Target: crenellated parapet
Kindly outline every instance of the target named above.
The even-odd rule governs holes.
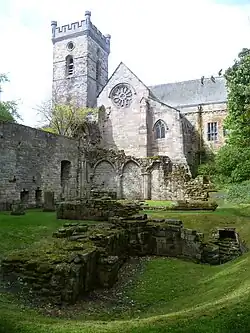
[[[52,35],[52,40],[53,44],[58,41],[72,38],[83,35],[90,36],[94,40],[108,53],[110,52],[110,41],[111,37],[109,34],[105,35],[102,34],[91,21],[91,11],[85,11],[85,20],[83,20],[69,24],[64,25],[60,26],[57,25],[57,21],[51,21]]]

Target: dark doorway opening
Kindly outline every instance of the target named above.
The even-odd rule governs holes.
[[[235,231],[233,230],[229,230],[225,229],[227,230],[219,230],[219,238],[222,239],[230,238],[231,239],[236,239]]]
[[[42,206],[42,189],[41,191],[39,187],[38,187],[35,192],[35,196],[36,208],[41,208]]]
[[[20,192],[20,197],[21,203],[25,204],[26,207],[29,201],[29,191],[24,189]]]

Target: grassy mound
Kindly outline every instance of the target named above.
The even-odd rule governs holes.
[[[162,332],[217,333],[250,332],[250,254],[248,253],[235,261],[219,266],[197,265],[189,262],[185,262],[175,259],[157,258],[147,261],[144,274],[138,275],[130,287],[124,290],[124,297],[131,299],[131,308],[117,312],[115,308],[108,309],[98,308],[95,313],[86,307],[71,319],[46,317],[36,310],[25,306],[12,295],[5,292],[0,292],[0,332],[16,333],[51,332],[55,333],[106,332],[130,332],[135,333]],[[33,242],[49,235],[64,223],[64,221],[56,221],[54,213],[42,213],[30,210],[25,216],[15,217],[5,214],[0,214],[0,252],[2,256],[11,250],[30,246]],[[250,245],[250,206],[219,208],[214,212],[147,212],[155,217],[178,218],[184,222],[185,227],[195,228],[208,234],[214,228],[219,225],[236,227],[243,239]]]

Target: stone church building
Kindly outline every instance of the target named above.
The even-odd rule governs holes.
[[[58,27],[56,22],[52,21],[52,39],[54,47],[53,68],[53,84],[54,94],[60,89],[66,90],[66,95],[76,95],[82,106],[91,107],[102,106],[105,114],[99,122],[106,148],[122,150],[128,155],[139,157],[144,157],[160,155],[165,155],[176,162],[193,164],[200,150],[205,147],[215,150],[224,143],[223,120],[226,115],[226,89],[223,77],[219,77],[214,80],[208,79],[171,83],[147,87],[122,61],[108,80],[108,59],[110,51],[110,35],[105,36],[91,23],[91,14],[88,10],[85,14],[85,20],[68,25]]]
[[[55,135],[21,125],[0,122],[0,209],[14,200],[20,199],[30,204],[37,205],[42,202],[43,191],[53,191],[58,201],[62,197],[70,198],[89,195],[91,190],[116,193],[118,198],[139,199],[181,199],[190,198],[192,180],[203,149],[217,150],[224,142],[223,121],[226,115],[226,106],[227,96],[224,78],[198,80],[147,86],[122,61],[109,78],[108,71],[108,63],[111,41],[111,36],[102,34],[91,21],[91,12],[85,11],[85,20],[58,27],[56,21],[51,21],[53,50],[53,99],[57,102],[67,102],[74,98],[81,107],[98,108],[98,117],[88,127],[89,142]]]

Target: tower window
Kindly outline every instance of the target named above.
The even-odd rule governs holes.
[[[67,45],[67,49],[70,51],[72,51],[74,48],[74,43],[73,42],[69,42]]]
[[[160,139],[165,138],[166,131],[167,127],[164,121],[163,120],[159,120],[155,123],[154,128],[154,133],[155,139]]]
[[[218,139],[218,123],[216,122],[211,122],[207,123],[207,140],[210,141],[217,141]]]
[[[69,54],[66,58],[66,76],[68,76],[73,75],[74,69],[74,61],[72,56],[70,55]]]

